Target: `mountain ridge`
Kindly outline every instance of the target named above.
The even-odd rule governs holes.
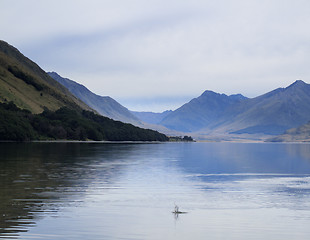
[[[71,93],[68,89],[51,77],[35,63],[21,53],[15,48],[4,41],[0,41],[0,141],[21,141],[44,140],[69,140],[122,141],[169,141],[167,136],[156,131],[140,128],[127,123],[120,122],[97,114],[97,112]]]
[[[310,85],[301,80],[297,80],[285,88],[278,88],[254,98],[247,98],[239,94],[229,95],[217,93],[209,90],[204,91],[200,96],[191,100],[174,111],[165,113],[165,115],[155,115],[160,125],[178,133],[182,132],[213,136],[267,136],[278,135],[292,128],[296,128],[310,121]],[[38,65],[26,57],[15,48],[4,41],[0,41],[0,103],[7,103],[12,101],[20,108],[30,110],[33,114],[41,113],[46,109],[54,111],[63,107],[79,110],[96,111],[79,99],[82,95],[86,95],[91,93],[88,89],[82,85],[75,85],[81,90],[77,90],[79,97],[75,96],[64,86],[45,73]],[[110,108],[112,112],[105,113],[104,115],[112,115],[116,108],[117,102],[109,97],[102,97],[92,93],[95,96],[110,102]],[[138,120],[136,116],[125,107],[121,106],[122,110],[125,110],[129,117],[143,126],[150,126]],[[155,125],[151,128],[165,129]],[[72,84],[71,80],[66,79],[66,82]],[[124,119],[118,119],[124,122]]]
[[[237,102],[242,101],[247,98],[239,94],[230,95],[222,94],[207,90],[202,93],[199,97],[193,99],[171,113],[160,122],[160,124],[168,128],[180,131],[189,132],[193,132],[198,130],[202,128],[206,125],[214,121],[221,113],[223,111],[231,105]]]
[[[174,112],[171,110],[166,110],[166,111],[159,113],[151,112],[147,112],[131,111],[131,113],[137,117],[137,118],[146,123],[153,124],[159,124],[162,120],[164,118],[172,112]]]
[[[56,110],[64,106],[70,106],[76,109],[81,108],[86,110],[93,111],[91,108],[70,93],[66,88],[50,77],[34,62],[25,56],[16,48],[4,41],[0,40],[0,102],[7,102],[12,101],[20,108],[29,110],[35,113],[43,112],[44,108],[47,108],[51,110]]]
[[[242,137],[242,135],[278,135],[289,129],[305,123],[310,120],[310,105],[306,103],[310,102],[310,85],[301,80],[297,80],[285,88],[278,88],[254,98],[239,97],[235,102],[231,98],[239,95],[233,95],[229,96],[208,90],[198,97],[193,99],[168,115],[160,124],[173,129],[197,134],[220,135],[233,135]]]
[[[70,79],[62,77],[58,73],[54,72],[48,72],[49,76],[50,76],[58,82],[64,86],[76,97],[80,99],[92,108],[102,115],[110,118],[114,120],[120,121],[137,125],[141,125],[141,121],[125,107],[120,104],[112,98],[108,96],[100,96],[92,92],[87,88],[83,85],[76,82]]]
[[[144,119],[139,119],[135,113],[139,114],[141,112],[136,112],[130,111],[125,107],[120,104],[112,98],[107,96],[99,96],[92,92],[84,86],[70,79],[61,77],[60,75],[55,72],[49,72],[49,75],[53,77],[57,81],[64,86],[69,89],[69,91],[84,102],[85,102],[94,109],[100,114],[115,120],[123,122],[132,124],[138,127],[146,129],[153,129],[151,130],[162,132],[169,135],[176,136],[182,135],[182,133],[178,132],[168,129],[163,126],[154,123],[144,122]]]

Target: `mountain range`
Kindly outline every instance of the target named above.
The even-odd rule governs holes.
[[[290,128],[296,127],[309,121],[310,119],[310,85],[300,80],[298,80],[286,88],[280,88],[255,98],[249,99],[237,105],[227,113],[232,118],[223,120],[215,127],[220,128],[224,126],[230,132],[239,134],[244,133],[252,134],[257,133],[269,134],[274,135],[279,134]]]
[[[49,76],[64,86],[75,96],[84,102],[89,106],[100,114],[109,118],[119,121],[132,124],[138,127],[155,130],[172,136],[176,136],[183,135],[183,133],[170,129],[158,124],[162,119],[162,118],[168,114],[173,111],[166,111],[163,113],[141,112],[130,111],[125,107],[112,98],[108,96],[100,96],[92,92],[83,85],[76,82],[67,78],[62,77],[58,73],[54,72],[48,72]]]
[[[18,108],[28,110],[34,114],[42,113],[46,109],[56,111],[63,107],[79,111],[89,111],[103,115],[111,119],[129,123],[146,128],[150,128],[173,135],[191,135],[197,138],[213,140],[254,139],[260,140],[281,135],[280,141],[293,138],[288,136],[303,132],[302,136],[307,136],[307,124],[310,119],[310,85],[301,80],[297,80],[286,88],[279,88],[255,98],[248,98],[240,94],[230,95],[221,94],[208,90],[203,92],[199,97],[195,98],[173,111],[167,111],[160,113],[130,111],[109,96],[99,96],[93,93],[84,86],[66,78],[62,77],[55,72],[46,73],[35,63],[23,55],[17,49],[0,40],[0,102],[5,103],[13,102]]]
[[[308,103],[310,99],[310,85],[300,80],[298,80],[286,88],[279,88],[255,98],[248,98],[240,94],[229,95],[221,94],[208,90],[198,97],[193,99],[174,111],[169,110],[161,113],[130,111],[110,97],[105,97],[99,96],[91,92],[84,86],[61,76],[53,72],[48,74],[67,88],[74,95],[79,98],[101,114],[113,119],[131,123],[137,126],[150,128],[164,132],[170,135],[183,135],[190,134],[199,139],[220,140],[247,139],[255,139],[260,140],[269,138],[283,133],[290,128],[295,128],[310,121],[310,107]]]
[[[0,141],[13,141],[46,140],[58,139],[77,140],[98,140],[121,141],[167,141],[168,137],[156,131],[136,127],[131,124],[116,121],[98,114],[98,112],[85,103],[79,98],[75,96],[63,85],[59,83],[51,77],[35,63],[26,57],[15,48],[4,41],[0,41]]]
[[[293,83],[285,88],[279,88],[254,98],[248,98],[240,94],[231,95],[229,96],[208,90],[204,92],[201,96],[195,98],[173,111],[166,111],[162,113],[140,112],[131,112],[143,121],[163,126],[184,134],[189,134],[199,139],[216,140],[244,140],[248,139],[257,140],[265,140],[273,136],[281,135],[285,132],[286,137],[281,140],[290,139],[294,137],[287,137],[295,131],[302,131],[297,127],[302,127],[304,135],[298,137],[301,139],[305,136],[307,127],[301,125],[308,123],[310,119],[310,85],[301,80],[297,80]]]
[[[171,112],[161,120],[158,124],[174,130],[190,133],[194,135],[223,136],[236,138],[266,138],[270,136],[278,135],[291,128],[295,128],[310,121],[310,85],[300,80],[298,80],[286,88],[279,88],[255,98],[247,98],[239,94],[229,96],[210,91],[206,91],[200,96],[190,101],[174,111]]]

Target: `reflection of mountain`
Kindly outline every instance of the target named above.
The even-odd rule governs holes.
[[[269,144],[253,143],[249,144],[227,143],[193,143],[191,144],[184,144],[182,148],[182,153],[180,153],[180,166],[183,170],[192,174],[212,175],[216,174],[245,174],[251,173],[260,174],[310,174],[309,155],[309,146],[305,144],[296,145],[288,144]],[[219,178],[224,178],[220,175],[219,175]]]
[[[310,164],[310,149],[308,144],[285,144],[285,150],[286,154],[293,157],[297,157],[308,161]]]
[[[94,181],[99,174],[107,183],[113,182],[124,165],[114,162],[128,157],[128,152],[134,151],[134,145],[117,145],[66,143],[29,143],[25,144],[7,143],[0,143],[1,158],[0,165],[0,188],[1,192],[0,197],[0,238],[16,233],[27,230],[40,216],[42,212],[56,212],[60,207],[72,204],[75,200],[83,198],[88,185]],[[108,164],[103,164],[108,160]]]
[[[39,218],[53,214],[60,217],[48,219],[47,224],[61,224],[73,221],[72,225],[64,225],[62,233],[69,233],[76,230],[75,221],[79,222],[79,226],[83,226],[92,218],[101,220],[103,227],[114,225],[116,227],[107,230],[113,236],[122,229],[140,225],[129,221],[144,221],[150,217],[157,216],[159,208],[167,209],[169,214],[174,201],[183,201],[189,203],[198,199],[200,206],[201,200],[207,202],[211,199],[216,207],[220,198],[209,197],[213,190],[217,197],[222,195],[223,189],[229,192],[235,191],[234,196],[238,196],[238,183],[248,178],[278,180],[280,174],[282,179],[292,176],[310,173],[309,154],[309,147],[305,144],[296,145],[292,144],[244,144],[222,143],[176,143],[154,144],[117,144],[83,143],[0,143],[1,156],[0,163],[0,238],[8,238],[14,234],[18,235],[22,231],[27,231],[35,223],[39,223]],[[308,180],[300,192],[300,182],[296,183],[297,188],[290,185],[279,186],[281,191],[299,199],[300,195],[308,193]],[[74,219],[76,206],[82,206],[82,212],[88,216],[82,214],[81,219]],[[98,231],[98,225],[91,222],[87,227],[87,231]],[[40,222],[34,232],[46,229],[44,222]],[[232,202],[221,201],[226,208]],[[258,186],[251,184],[250,190],[254,189]],[[66,220],[62,219],[63,215],[58,212],[64,213]],[[273,193],[273,189],[264,192]],[[254,201],[256,197],[251,190]],[[279,185],[276,181],[272,186]],[[243,196],[247,198],[248,191]],[[124,212],[127,217],[124,222]],[[257,181],[261,183],[266,181]]]

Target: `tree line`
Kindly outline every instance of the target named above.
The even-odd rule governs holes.
[[[51,111],[46,109],[40,114],[33,114],[29,111],[18,108],[12,101],[8,103],[0,103],[0,140],[5,141],[20,141],[43,140],[92,140],[99,141],[103,140],[112,141],[166,141],[170,140],[167,136],[156,131],[136,127],[132,125],[113,120],[106,117],[101,116],[89,111],[79,111],[70,109],[66,107],[62,107],[56,111]]]

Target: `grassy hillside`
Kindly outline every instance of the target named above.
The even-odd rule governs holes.
[[[61,107],[66,106],[75,109],[81,108],[87,110],[92,110],[87,105],[75,97],[64,87],[45,73],[40,67],[22,54],[15,48],[3,41],[0,41],[0,102],[4,103],[12,101],[20,108],[29,110],[33,113],[41,113],[46,108],[52,110],[56,110]]]
[[[283,134],[279,136],[269,139],[266,141],[277,142],[310,142],[310,122],[307,123],[297,128],[293,128],[288,130]]]

